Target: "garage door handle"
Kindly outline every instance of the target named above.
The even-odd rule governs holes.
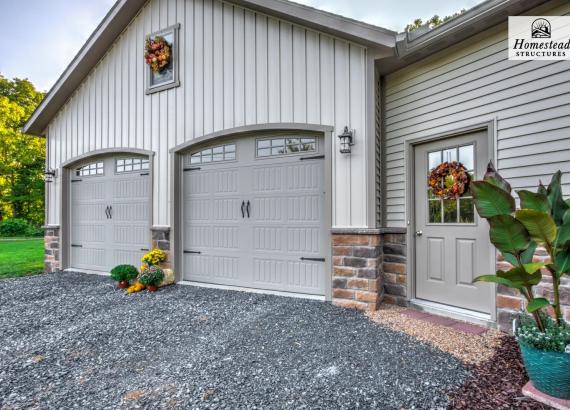
[[[245,216],[244,208],[245,204],[245,201],[242,201],[241,208],[242,218],[246,217]]]
[[[250,217],[250,204],[251,206],[249,199],[247,202],[246,211],[247,209],[247,215],[249,219]]]
[[[305,257],[301,257],[300,260],[303,261],[312,261],[321,262],[325,262],[325,258],[317,258]]]
[[[109,218],[109,206],[107,206],[105,210],[105,213],[108,220]]]
[[[112,218],[112,206],[109,206],[109,216],[111,220]]]

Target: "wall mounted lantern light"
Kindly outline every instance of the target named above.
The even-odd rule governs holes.
[[[51,183],[55,177],[56,175],[56,171],[50,168],[47,168],[44,172],[44,179],[46,183]]]
[[[354,145],[353,138],[353,132],[347,128],[349,127],[347,126],[346,125],[342,134],[338,135],[338,137],[340,141],[340,153],[345,154],[350,154],[351,152],[351,146]]]

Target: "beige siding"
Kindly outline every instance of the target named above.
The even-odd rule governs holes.
[[[498,167],[501,173],[509,179],[515,189],[535,188],[540,180],[547,183],[550,175],[557,170],[563,170],[564,193],[570,196],[570,61],[507,61],[507,26],[503,25],[403,69],[386,77],[386,119],[385,156],[386,180],[385,189],[387,226],[405,227],[405,190],[406,170],[404,160],[405,140],[436,134],[440,134],[488,121],[496,121],[496,147]],[[570,15],[570,3],[542,14],[550,15]]]
[[[217,0],[150,0],[49,125],[47,133],[49,140],[49,166],[56,169],[63,162],[94,150],[119,147],[140,148],[155,151],[153,223],[157,225],[169,225],[170,148],[190,139],[221,130],[246,125],[282,122],[314,123],[334,126],[338,132],[347,124],[356,131],[357,141],[352,156],[340,156],[334,140],[333,175],[336,188],[333,194],[333,225],[363,227],[374,221],[366,221],[368,206],[374,206],[365,192],[367,163],[365,158],[366,122],[374,120],[365,116],[367,48]],[[180,22],[180,87],[145,96],[143,48],[145,35]],[[60,183],[58,178],[49,191],[50,202],[48,224],[59,224]]]

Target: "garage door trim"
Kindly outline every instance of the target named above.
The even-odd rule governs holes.
[[[59,217],[61,233],[60,254],[62,270],[71,268],[70,262],[71,246],[70,240],[71,228],[71,181],[73,176],[73,172],[76,166],[82,163],[98,157],[105,157],[115,155],[136,155],[148,157],[149,161],[149,183],[149,229],[152,229],[153,215],[153,192],[154,160],[155,152],[147,150],[132,148],[110,148],[106,149],[95,150],[70,159],[62,164],[59,173],[61,176],[61,194],[60,198],[61,204]],[[152,245],[152,235],[149,235],[150,239],[148,244],[149,250]],[[49,199],[46,194],[46,210],[47,208]]]

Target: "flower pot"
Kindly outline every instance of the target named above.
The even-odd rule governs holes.
[[[524,364],[530,379],[536,388],[544,393],[557,398],[566,399],[570,399],[570,354],[566,353],[539,350],[519,342]]]
[[[118,282],[118,288],[121,289],[125,289],[129,287],[129,282],[127,280],[123,280]]]
[[[156,292],[158,290],[158,286],[156,285],[147,285],[146,288],[147,288],[149,292]]]

